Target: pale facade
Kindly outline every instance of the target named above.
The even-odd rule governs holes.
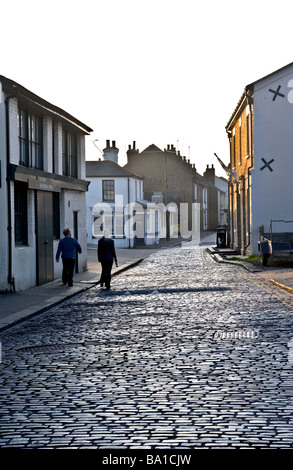
[[[293,63],[288,65],[245,87],[243,94],[226,127],[230,143],[230,168],[237,173],[238,183],[232,176],[229,183],[230,209],[230,231],[231,245],[240,252],[247,254],[252,253],[257,253],[260,229],[268,233],[271,219],[281,221],[274,223],[274,232],[293,232],[293,223],[283,221],[293,220],[292,200],[293,194],[292,184],[293,162],[292,156],[293,140],[292,126],[293,110]]]
[[[68,227],[81,244],[83,252],[77,259],[76,270],[80,272],[87,269],[87,265],[85,205],[86,201],[85,195],[88,184],[85,180],[85,136],[90,133],[91,129],[64,111],[49,103],[10,79],[0,76],[0,157],[1,171],[0,192],[1,196],[0,217],[2,222],[0,226],[0,262],[1,266],[0,277],[0,290],[22,290],[51,281],[61,276],[62,264],[54,262],[59,239],[63,237],[63,228]]]
[[[143,179],[118,165],[118,151],[113,140],[111,147],[108,140],[107,145],[103,152],[104,158],[97,161],[86,161],[86,179],[90,183],[86,198],[87,214],[87,244],[97,244],[99,239],[103,234],[105,227],[109,230],[117,248],[131,248],[138,244],[155,244],[158,240],[158,216],[147,210],[150,203],[144,200],[143,185]]]

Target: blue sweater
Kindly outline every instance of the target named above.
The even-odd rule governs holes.
[[[57,251],[56,255],[56,259],[58,262],[61,252],[62,254],[62,259],[66,259],[70,258],[75,259],[76,257],[76,249],[79,253],[83,252],[80,245],[75,238],[69,237],[64,237],[64,238],[60,240]]]

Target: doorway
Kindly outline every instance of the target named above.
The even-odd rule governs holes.
[[[78,213],[79,212],[75,211],[73,213],[73,229],[74,233],[73,235],[76,240],[78,240]],[[76,255],[75,268],[75,272],[78,273],[78,252],[76,249]]]
[[[36,191],[36,234],[37,240],[36,244],[37,254],[36,258],[37,260],[37,285],[41,285],[51,281],[54,279],[53,252],[53,197],[52,192],[40,191]]]

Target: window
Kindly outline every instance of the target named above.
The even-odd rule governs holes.
[[[15,245],[27,245],[28,241],[27,224],[27,184],[15,181],[14,204],[15,210],[14,208],[15,214]]]
[[[207,203],[207,188],[203,188],[203,192],[202,196],[203,200],[202,205],[203,214],[202,212],[203,220],[203,230],[207,230],[208,224],[208,216],[207,212],[208,208]]]
[[[59,193],[53,192],[53,238],[55,239],[59,239],[60,237],[60,197]]]
[[[67,138],[67,134],[63,129],[62,136],[62,171],[63,175],[68,175],[68,149]]]
[[[116,238],[124,238],[125,233],[124,230],[124,215],[123,210],[116,210],[114,214],[113,223],[114,228],[114,232],[113,236]]]
[[[234,127],[233,133],[231,149],[231,163],[232,169],[235,168],[236,160],[236,144],[235,133],[235,129]]]
[[[194,184],[194,201],[197,202],[197,184]]]
[[[18,119],[18,133],[19,137],[20,155],[20,164],[24,165],[25,166],[29,166],[28,144],[28,138],[27,119],[27,115],[24,110],[19,110]]]
[[[63,129],[62,138],[62,167],[63,175],[73,177],[77,177],[77,135],[70,133]]]
[[[249,155],[250,140],[250,136],[249,121],[249,113],[246,117],[246,133],[247,139],[246,143],[247,151],[247,155]]]
[[[18,118],[19,151],[19,164],[25,166],[43,170],[43,145],[42,141],[43,129],[42,118],[30,113],[23,109],[19,109]]]
[[[239,164],[242,164],[242,134],[241,119],[240,117],[239,124]]]
[[[52,173],[54,173],[56,172],[55,153],[55,139],[56,141],[55,124],[53,120],[52,125]]]
[[[102,182],[103,200],[104,201],[113,201],[115,200],[114,181],[115,180],[103,180]]]

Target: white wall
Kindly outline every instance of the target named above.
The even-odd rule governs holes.
[[[90,182],[89,189],[86,195],[87,217],[86,225],[87,229],[87,242],[91,244],[98,244],[98,238],[93,238],[93,222],[94,220],[93,209],[103,205],[102,184],[102,180],[114,180],[115,195],[116,203],[116,208],[118,207],[124,210],[127,205],[136,201],[140,201],[143,197],[143,185],[141,181],[131,177],[94,177],[86,179]],[[127,248],[133,246],[133,238],[126,237],[124,238],[115,238],[115,246],[118,248]],[[115,205],[114,203],[105,203],[110,205],[114,212]],[[125,226],[125,219],[124,224]]]
[[[257,242],[259,238],[259,226],[263,224],[266,232],[268,230],[270,218],[275,219],[293,219],[293,209],[292,205],[293,191],[292,179],[293,171],[293,65],[255,84],[254,93],[254,149],[255,159],[252,175],[253,252],[257,252]],[[275,229],[280,232],[293,231],[293,224],[276,224]],[[272,172],[267,168],[261,169],[265,164],[261,159],[263,158],[268,162],[274,159],[271,164]],[[285,97],[277,96],[273,102],[274,94],[269,89],[276,91],[280,85],[280,91]]]
[[[14,238],[14,183],[12,180],[11,185],[12,245],[12,275],[15,279],[15,290],[24,290],[36,285],[36,247],[35,224],[35,195],[33,190],[28,190],[28,246],[15,246]],[[8,272],[8,256],[7,215],[8,211],[7,204],[6,161],[6,124],[4,96],[0,85],[0,145],[1,181],[0,194],[1,198],[0,211],[0,244],[0,264],[2,268],[0,272],[0,291],[11,287],[7,284]],[[79,256],[79,272],[85,271],[87,267],[86,218],[86,197],[84,192],[63,190],[61,195],[60,224],[61,238],[63,229],[66,225],[73,231],[73,212],[78,210],[79,233],[78,240],[84,252]],[[19,165],[18,114],[18,105],[16,97],[9,100],[10,138],[10,160],[12,164]],[[52,130],[53,122],[51,118],[43,117],[44,171],[52,172]],[[57,174],[62,174],[62,123],[55,123],[55,169]],[[81,178],[85,175],[85,155],[84,136],[79,134],[80,139],[78,143],[79,155],[78,171]],[[53,246],[54,268],[54,279],[61,276],[62,265],[55,262],[55,258],[58,242],[56,239]]]
[[[78,160],[78,178],[83,180],[86,179],[86,172],[85,153],[85,136],[79,133],[78,138],[78,154],[80,158]]]
[[[132,182],[130,178],[124,177],[94,177],[86,179],[91,182],[90,183],[88,191],[86,195],[87,219],[86,223],[87,231],[87,242],[91,244],[98,244],[98,238],[93,238],[93,227],[94,217],[93,212],[94,208],[101,207],[103,203],[102,184],[102,180],[114,180],[115,197],[119,207],[124,208],[128,203],[128,194],[132,194],[133,191],[132,186]],[[125,238],[121,239],[117,238],[114,245],[118,248],[125,248],[129,247],[129,240]],[[114,211],[115,203],[107,203]]]
[[[28,191],[28,203],[27,207],[28,227],[28,245],[24,246],[16,246],[14,242],[15,225],[14,222],[14,184],[12,183],[11,191],[12,197],[11,206],[12,204],[12,275],[15,280],[15,290],[25,290],[36,285],[36,248],[35,225],[35,204],[34,191]]]

